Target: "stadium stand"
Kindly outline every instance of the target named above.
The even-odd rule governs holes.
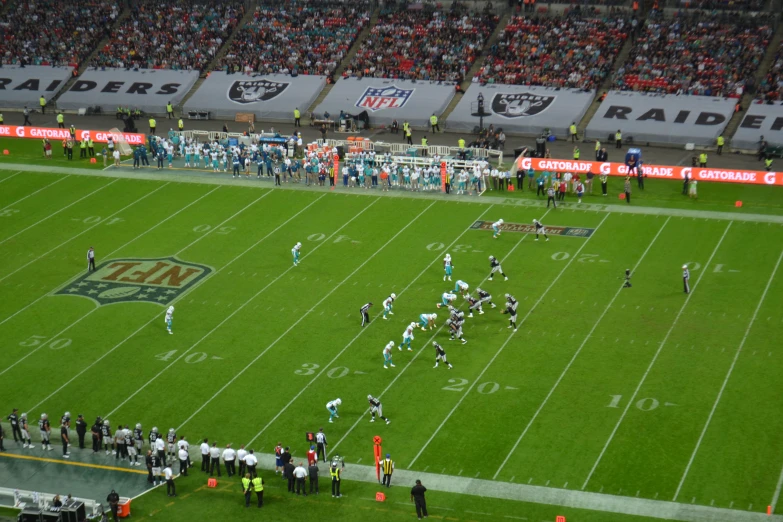
[[[650,14],[625,63],[618,70],[612,82],[615,89],[645,92],[739,97],[743,94],[746,84],[757,69],[773,35],[773,28],[763,20],[727,13],[708,13],[695,10],[690,12],[680,11],[673,19],[665,19],[659,11]]]
[[[362,29],[370,21],[371,9],[368,1],[336,2],[311,0],[302,2],[280,3],[266,2],[256,8],[253,19],[240,30],[226,54],[219,62],[215,69],[229,72],[322,75],[331,75],[355,41]]]
[[[781,91],[783,88],[783,76],[781,72],[783,69],[783,41],[778,48],[774,59],[769,69],[766,74],[759,83],[757,95],[757,100],[765,102],[772,102],[781,100]]]
[[[497,43],[491,47],[484,64],[472,80],[481,83],[518,84],[591,90],[597,88],[610,73],[616,58],[631,28],[629,20],[623,17],[599,18],[585,18],[574,16],[548,18],[513,16],[503,30]]]
[[[351,61],[342,76],[366,76],[384,78],[448,81],[461,81],[482,50],[487,40],[493,32],[499,19],[495,14],[469,12],[465,7],[455,3],[449,12],[426,9],[384,8],[378,21]]]
[[[108,36],[109,30],[120,13],[120,8],[116,2],[107,1],[63,2],[51,0],[16,0],[9,4],[4,14],[0,18],[0,29],[2,33],[0,40],[0,51],[3,64],[69,66],[77,68],[82,61],[87,58],[101,40]]]
[[[96,55],[90,65],[97,67],[166,69],[204,71],[245,14],[243,3],[238,1],[221,2],[217,4],[201,3],[185,0],[142,0],[132,3],[130,16],[121,22],[111,36],[109,41]]]

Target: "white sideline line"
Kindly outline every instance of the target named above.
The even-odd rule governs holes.
[[[411,468],[431,442],[437,435],[456,410],[461,404],[481,379],[485,373],[496,359],[502,352],[508,343],[513,337],[515,333],[513,329],[506,340],[465,392],[456,404],[422,447],[408,466],[408,468]],[[530,309],[520,323],[520,325],[525,324],[528,318],[541,303],[558,280],[568,269],[573,261],[578,258],[580,253],[602,225],[612,213],[607,213],[595,228],[594,232],[590,237],[586,239],[555,278]]]
[[[151,319],[117,344],[110,350],[101,355],[99,358],[84,368],[51,394],[29,409],[33,410],[67,386],[134,336],[159,317],[157,314]],[[267,191],[261,196],[201,236],[197,241],[203,239],[248,208],[271,193],[273,191]],[[204,278],[188,290],[171,301],[171,303],[178,302],[183,299],[202,284],[202,283],[210,278]],[[79,322],[99,308],[97,307],[90,312],[69,326],[66,330]],[[193,245],[195,241],[174,254],[175,256]],[[320,199],[320,197],[308,206],[308,207]],[[214,273],[222,272],[222,268]],[[256,243],[256,244],[263,240],[263,238]],[[61,332],[57,335],[63,334]]]
[[[62,177],[27,195],[0,209],[0,211],[7,209],[17,204],[38,193],[53,185],[62,181],[70,177],[72,175],[67,175]],[[5,181],[3,178],[0,182]]]
[[[322,374],[324,374],[330,367],[368,328],[360,330],[358,334],[328,363],[280,410],[246,445],[248,446],[264,433]],[[443,252],[447,252],[454,244],[461,239],[464,234],[471,230],[470,226],[458,235],[455,240],[442,250],[440,254],[431,262],[405,287],[401,291],[397,293],[398,297],[402,295],[423,275],[430,270],[431,266],[439,261]],[[490,205],[475,219],[470,222],[472,224],[486,214],[494,205]],[[373,324],[381,316],[383,312],[379,312],[370,324]]]
[[[96,193],[121,180],[118,178],[104,185],[73,202],[41,219],[35,223],[8,237],[0,241],[0,245],[19,235],[45,221]]]
[[[53,252],[79,237],[102,224],[155,193],[170,184],[172,182],[168,182],[142,196],[136,200],[117,211],[66,240],[44,253],[34,258],[11,272],[0,278],[0,282],[1,282],[34,263],[47,256]]]
[[[210,398],[206,401],[177,428],[178,430],[193,418],[243,374],[257,361],[299,324],[307,316],[351,278],[368,263],[373,259],[401,234],[412,225],[437,202],[432,202],[377,250],[340,282],[322,298],[303,314],[290,327],[271,343],[242,369],[238,372],[222,387]],[[260,292],[259,292],[212,330],[216,330],[236,313],[255,298]],[[343,227],[352,221],[381,198],[377,198],[374,202],[369,205],[363,210],[348,221]],[[287,273],[287,271],[271,282],[267,286],[271,285],[278,279]]]
[[[417,350],[414,354],[410,361],[395,376],[392,380],[386,387],[376,398],[380,398],[385,395],[407,369],[414,363],[424,350]],[[329,451],[330,456],[336,449],[350,434],[362,420],[369,408],[367,408],[354,423]],[[501,264],[508,259],[510,255],[514,252],[524,239],[531,234],[525,233],[505,255],[501,260]],[[428,346],[432,340],[446,327],[445,323],[438,327],[422,346]],[[477,289],[489,278],[487,274],[481,282],[476,285]],[[549,212],[549,209],[541,217],[542,221]],[[452,243],[456,243],[459,238]],[[438,262],[438,258],[433,263]],[[481,215],[487,212],[485,210]]]
[[[22,173],[24,171],[19,171],[17,172],[4,178],[0,179],[0,183],[4,182]]]
[[[617,298],[623,290],[623,286],[620,286],[615,294],[596,321],[579,347],[558,378],[541,404],[529,421],[510,451],[496,472],[493,476],[493,480],[495,480],[516,450],[520,443],[547,403],[584,347],[592,336],[594,332]],[[651,241],[631,271],[634,274],[656,241],[671,218],[669,216]]]
[[[783,258],[783,250],[780,255],[759,301],[736,352],[733,360],[724,380],[695,447],[690,458],[672,500],[676,501],[705,435],[735,367],[737,361],[739,357],[760,309],[767,295],[769,289]],[[777,499],[775,498],[772,504],[773,508],[773,512]],[[781,491],[778,488],[777,495]]]
[[[783,468],[782,470],[777,483],[775,492],[774,492],[772,500],[770,505],[772,509],[772,513],[775,512],[782,488],[783,488]]]
[[[732,225],[733,221],[730,221],[727,226],[724,232],[710,256],[693,287],[689,293],[670,327],[642,377],[628,402],[597,459],[591,469],[581,488],[584,490],[598,466],[621,424],[639,392],[668,339],[673,331],[686,307],[709,266]]]
[[[145,231],[114,250],[105,255],[107,259],[130,244],[134,242],[168,221],[188,208],[214,192],[220,188],[220,186],[218,186],[198,198],[187,205]],[[21,313],[49,295],[48,292],[27,305],[1,321],[0,320],[0,325],[5,323],[17,315]],[[81,269],[78,274],[69,279],[69,281],[83,273]]]

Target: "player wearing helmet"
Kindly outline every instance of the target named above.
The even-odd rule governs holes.
[[[390,341],[383,349],[384,365],[384,369],[388,369],[388,366],[395,367],[395,366],[392,362],[392,350],[395,345],[394,341]]]
[[[167,330],[169,334],[173,334],[172,330],[173,314],[175,309],[173,305],[172,305],[167,309],[164,321],[167,327]]]
[[[550,241],[547,235],[546,230],[542,223],[538,220],[537,219],[533,219],[533,223],[535,227],[536,239],[534,240],[538,241],[539,239],[539,234],[543,235],[545,237],[546,241]]]
[[[418,324],[412,321],[408,326],[403,333],[403,339],[398,348],[401,352],[403,346],[407,346],[407,351],[412,351],[411,342],[414,339],[413,332]]]
[[[503,276],[505,281],[508,281],[508,277],[506,275],[503,271],[499,260],[494,257],[495,256],[490,255],[489,257],[491,272],[488,279],[492,281],[495,273],[498,272]]]
[[[451,255],[447,253],[443,259],[444,269],[444,275],[443,279],[445,282],[447,280],[451,281],[452,272],[454,267],[453,267]]]
[[[447,361],[446,356],[446,352],[438,342],[433,341],[432,345],[435,349],[436,356],[435,360],[435,364],[433,368],[437,368],[440,361],[444,362],[448,369],[452,369],[452,365]]]
[[[390,420],[383,416],[382,407],[381,401],[369,394],[367,398],[370,405],[371,418],[370,423],[375,422],[375,418],[376,414],[383,420],[388,424],[390,424]]]
[[[332,401],[331,401],[326,404],[326,408],[330,413],[329,423],[333,423],[333,418],[339,418],[338,412],[337,408],[341,405],[341,400],[342,399],[338,398]]]
[[[294,246],[291,251],[293,259],[293,266],[298,266],[299,262],[301,247],[302,246],[301,242],[297,242]]]
[[[493,238],[498,238],[501,232],[502,227],[504,223],[504,219],[499,219],[498,221],[492,224],[493,234]]]
[[[383,319],[386,320],[388,315],[394,315],[393,310],[392,312],[393,307],[393,303],[396,299],[396,293],[391,293],[389,297],[388,297],[383,301],[382,305],[384,309],[383,315]]]
[[[420,320],[419,324],[422,331],[426,331],[428,326],[431,331],[435,324],[437,318],[437,314],[433,313],[431,314],[420,314]]]

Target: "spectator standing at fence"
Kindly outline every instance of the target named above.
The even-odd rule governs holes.
[[[438,121],[438,118],[434,112],[430,117],[430,124],[432,131],[432,133],[439,132],[440,132]]]
[[[575,122],[572,122],[569,129],[572,143],[577,141],[578,140],[577,129]]]
[[[168,119],[173,119],[174,117],[174,110],[173,106],[170,101],[167,104],[166,108],[167,116]]]
[[[722,155],[723,148],[725,143],[725,140],[722,133],[717,137],[716,141],[717,147],[717,155]]]
[[[616,148],[619,149],[622,147],[622,134],[621,130],[617,129],[619,130],[615,133],[615,138]]]
[[[41,94],[39,101],[40,106],[42,115],[43,114],[45,114],[45,110],[47,103],[45,97],[42,95]]]
[[[301,115],[301,114],[297,106],[294,111],[294,123],[295,127],[301,127],[301,121],[300,123]]]
[[[23,112],[24,117],[24,121],[23,126],[30,125],[32,125],[31,121],[29,120],[29,116],[30,112],[27,106],[25,106]]]
[[[604,162],[608,161],[608,153],[605,147],[604,147],[597,153],[596,158],[596,160],[600,162]]]

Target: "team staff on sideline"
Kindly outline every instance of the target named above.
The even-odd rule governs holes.
[[[167,496],[176,497],[176,489],[173,478],[173,472],[170,465],[167,465],[163,471],[167,489]]]
[[[390,454],[386,454],[385,459],[381,462],[381,466],[383,471],[383,475],[382,484],[388,488],[390,487],[391,478],[394,468],[394,463],[390,456]]]
[[[205,472],[209,472],[209,459],[210,451],[207,437],[205,438],[200,446],[201,456],[202,458],[201,471]]]
[[[188,467],[188,451],[184,447],[180,447],[178,451],[178,457],[180,465],[180,475],[184,476],[188,475],[187,471]]]
[[[223,451],[222,455],[227,474],[230,477],[236,474],[235,466],[236,452],[232,449],[229,443]]]
[[[213,476],[216,467],[218,476],[221,477],[220,456],[220,450],[217,446],[217,442],[213,442],[212,446],[209,451],[210,461],[211,462],[209,474]]]
[[[416,484],[411,490],[411,501],[415,503],[416,510],[418,519],[420,520],[424,517],[428,517],[428,512],[427,512],[425,495],[427,488],[422,485],[421,480],[416,480]]]
[[[22,440],[22,435],[19,421],[18,410],[17,408],[14,408],[11,414],[7,418],[11,426],[12,430],[13,437],[15,442]]]
[[[300,462],[298,466],[293,470],[293,475],[296,481],[296,494],[299,495],[302,493],[307,496],[306,486],[305,481],[307,477],[307,471],[304,466],[304,462]]]
[[[254,478],[257,476],[256,468],[258,461],[257,457],[255,457],[253,449],[251,449],[245,457],[245,462],[248,473]]]
[[[110,508],[113,518],[114,522],[117,522],[118,518],[119,504],[120,496],[113,488],[106,499],[109,504]]]
[[[318,479],[319,473],[319,469],[315,461],[309,464],[308,472],[309,470],[310,490],[311,495],[314,491],[317,496],[319,493],[319,483]]]

